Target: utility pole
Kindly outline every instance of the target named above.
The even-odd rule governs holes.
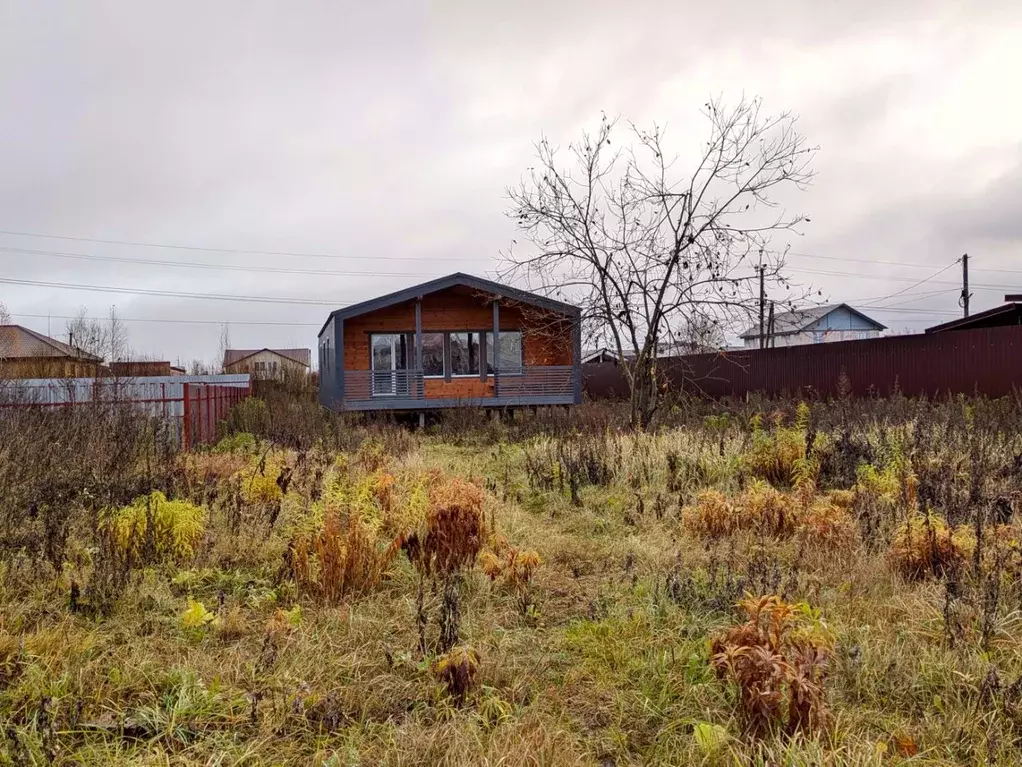
[[[964,311],[964,317],[967,318],[970,316],[970,299],[968,265],[969,258],[968,254],[964,254],[961,259],[963,274],[963,285],[961,305]]]
[[[772,300],[769,305],[769,312],[767,326],[767,348],[773,348],[775,345],[774,331],[775,333],[775,304]]]
[[[765,281],[765,269],[761,263],[758,267],[759,273],[759,349],[766,348],[765,307],[766,302]]]

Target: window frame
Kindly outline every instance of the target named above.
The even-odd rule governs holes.
[[[415,331],[367,331],[369,350],[369,370],[373,370],[372,344],[374,336],[382,335],[395,336],[406,336],[405,370],[415,370],[421,373],[424,379],[449,381],[453,379],[462,379],[477,378],[483,380],[494,375],[489,361],[488,348],[493,333],[492,329],[470,329],[436,330],[423,328],[421,332],[422,336],[437,335],[443,338],[442,373],[426,375],[421,359],[415,359],[416,367],[408,367],[408,360],[416,358]],[[457,373],[453,372],[452,335],[477,335],[477,356],[479,369],[475,372]],[[508,377],[525,375],[525,335],[523,330],[513,329],[499,332],[501,336],[506,333],[517,333],[521,338],[521,366],[515,369],[495,371],[497,375]]]
[[[490,363],[489,354],[489,344],[492,344],[493,331],[485,331],[484,346],[486,346],[487,353],[484,357],[487,367],[487,375],[491,376],[495,374],[500,376],[509,377],[525,376],[525,337],[523,331],[517,330],[500,331],[499,337],[503,337],[506,334],[514,333],[519,335],[521,340],[519,344],[520,356],[520,364],[517,368],[505,369],[498,368],[494,371]],[[495,356],[499,357],[499,349],[493,348]]]
[[[423,360],[417,360],[418,365],[418,369],[422,371],[424,378],[434,380],[446,378],[448,364],[447,360],[448,348],[448,333],[445,331],[431,331],[423,330],[421,334],[423,338],[428,335],[433,335],[440,336],[441,342],[441,370],[439,374],[426,374],[423,364]],[[415,348],[414,335],[414,331],[412,331],[412,339],[413,349]]]
[[[452,330],[450,331],[442,331],[446,334],[445,347],[447,353],[445,360],[445,378],[448,368],[451,379],[481,378],[484,366],[485,342],[485,331],[471,330]],[[469,353],[470,362],[471,339],[472,335],[479,336],[476,345],[477,352],[476,357],[478,368],[475,372],[461,373],[455,373],[453,369],[453,336],[463,334],[467,336],[468,345],[466,349]]]

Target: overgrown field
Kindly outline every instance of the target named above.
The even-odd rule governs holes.
[[[236,411],[220,445],[183,456],[167,448],[155,423],[93,407],[62,413],[0,410],[0,764],[599,765],[776,765],[1019,764],[1022,750],[1022,399],[923,401],[899,399],[825,403],[770,402],[675,407],[650,434],[630,432],[617,406],[595,405],[501,421],[457,415],[424,431],[330,419],[312,409],[252,400]]]

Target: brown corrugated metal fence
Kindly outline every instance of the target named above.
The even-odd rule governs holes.
[[[686,356],[662,360],[660,366],[671,388],[715,398],[758,392],[771,395],[813,393],[824,396],[836,394],[843,372],[854,395],[875,394],[886,396],[898,390],[907,395],[958,393],[1004,396],[1022,385],[1022,327],[1006,327],[768,349]],[[615,363],[584,365],[585,391],[591,399],[626,397],[629,389],[623,372]]]

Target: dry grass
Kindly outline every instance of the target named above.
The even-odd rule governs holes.
[[[1022,740],[1022,634],[1018,519],[1006,519],[1002,499],[1018,492],[1019,421],[1000,405],[970,402],[970,421],[960,405],[873,403],[877,417],[848,425],[857,452],[875,456],[839,484],[826,472],[845,425],[831,409],[815,405],[809,423],[787,403],[783,420],[761,432],[799,431],[803,449],[785,436],[768,483],[749,476],[757,441],[747,411],[707,423],[701,414],[653,434],[615,433],[585,410],[574,432],[561,419],[485,426],[458,439],[364,427],[346,450],[296,437],[297,450],[236,437],[217,453],[167,458],[167,473],[153,474],[145,452],[123,453],[116,478],[113,439],[127,443],[122,426],[101,427],[88,449],[105,475],[100,503],[70,489],[89,474],[76,465],[54,475],[69,482],[45,497],[48,510],[65,497],[66,528],[26,511],[46,482],[0,462],[0,503],[19,502],[0,566],[0,764],[732,765],[1017,764]],[[147,563],[121,561],[104,521],[158,488],[169,501],[201,509],[202,532],[184,538],[153,531],[167,554]],[[927,522],[917,509],[947,498]],[[805,436],[815,428],[822,434],[807,457]]]

